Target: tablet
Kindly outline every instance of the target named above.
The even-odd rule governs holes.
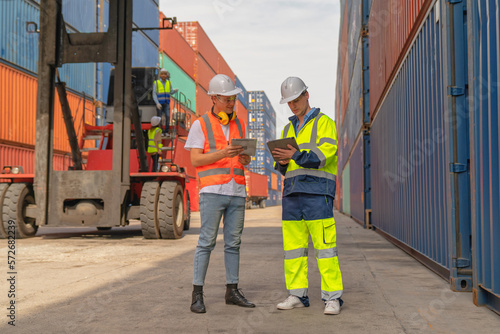
[[[231,145],[237,145],[242,146],[244,150],[241,154],[245,154],[251,156],[255,156],[256,152],[256,147],[257,139],[236,139],[236,138],[231,140]]]
[[[272,155],[272,151],[276,148],[279,148],[288,150],[289,149],[287,145],[291,145],[298,150],[300,150],[298,146],[294,137],[291,137],[287,138],[275,140],[267,141],[267,145]],[[274,160],[277,161],[279,160],[275,158],[274,157],[273,155]]]

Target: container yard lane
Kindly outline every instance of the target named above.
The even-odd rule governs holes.
[[[309,252],[311,307],[282,311],[276,310],[276,304],[285,298],[281,230],[281,206],[247,209],[241,250],[240,281],[245,296],[256,303],[257,308],[245,309],[224,304],[225,279],[223,245],[221,229],[206,280],[206,314],[195,314],[190,311],[192,280],[192,263],[200,226],[199,213],[192,213],[191,228],[180,240],[147,240],[142,237],[139,223],[104,231],[88,228],[40,228],[36,237],[29,239],[8,239],[0,242],[4,273],[0,301],[3,312],[0,333],[11,333],[13,324],[19,333],[278,333],[331,333],[333,329],[340,333],[498,333],[500,317],[489,309],[473,306],[471,293],[452,292],[446,282],[371,230],[366,230],[349,218],[337,212],[338,251],[342,255],[340,264],[344,278],[344,305],[339,316],[323,316],[324,306],[320,299],[320,279],[312,247]],[[8,263],[15,249],[15,267],[10,267]],[[9,293],[15,290],[15,297]]]

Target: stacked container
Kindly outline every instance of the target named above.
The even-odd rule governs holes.
[[[38,60],[38,34],[36,30],[39,24],[40,8],[39,1],[15,0],[0,2],[0,50],[0,114],[0,168],[5,165],[21,165],[25,173],[34,173],[34,157]],[[68,101],[73,115],[77,135],[81,135],[83,122],[93,124],[95,117],[94,99],[95,95],[95,64],[67,64],[58,69],[61,80],[66,83]],[[68,32],[96,32],[96,8],[95,1],[87,0],[77,2],[66,0],[63,3],[63,15]],[[68,153],[70,149],[58,97],[56,93],[54,113],[54,168],[63,169],[68,167]]]
[[[276,114],[267,96],[264,91],[248,91],[249,121],[249,130],[250,138],[257,138],[257,152],[249,165],[249,169],[253,172],[268,176],[268,190],[269,197],[265,204],[268,206],[281,205],[281,189],[278,190],[278,183],[281,183],[281,175],[274,168],[274,160],[267,147],[267,141],[276,139]]]
[[[364,201],[365,213],[363,221],[447,280],[454,291],[474,291],[474,302],[500,311],[500,262],[499,249],[493,240],[500,240],[499,198],[498,89],[498,34],[499,20],[496,1],[454,1],[436,0],[404,2],[378,0],[341,2],[344,16],[341,28],[337,85],[336,115],[339,128],[339,169],[340,209],[358,219]],[[361,22],[361,34],[357,33],[357,22]],[[361,187],[355,180],[364,180]]]

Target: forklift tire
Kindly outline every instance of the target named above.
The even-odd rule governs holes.
[[[2,210],[4,197],[8,187],[11,184],[7,183],[0,183],[0,239],[4,239],[7,238],[7,234],[3,223]]]
[[[182,237],[184,226],[184,203],[183,188],[179,183],[171,181],[164,181],[161,186],[159,201],[159,207],[158,224],[161,238],[166,239],[178,239]]]
[[[158,199],[160,191],[160,184],[157,182],[146,182],[143,186],[141,194],[140,207],[140,217],[142,233],[145,239],[159,239],[160,235],[158,227]]]
[[[265,200],[260,200],[259,205],[260,208],[265,208]]]
[[[189,193],[186,189],[186,195],[187,199],[186,203],[187,209],[187,216],[184,221],[184,229],[185,231],[189,230],[190,226],[190,217],[191,213],[190,204],[190,198]]]
[[[25,217],[25,210],[28,204],[36,204],[35,201],[31,185],[23,183],[14,183],[9,186],[4,197],[2,209],[2,222],[5,231],[9,231],[8,226],[8,221],[14,221],[16,226],[15,233],[16,239],[34,237],[37,231],[38,227],[34,218]]]

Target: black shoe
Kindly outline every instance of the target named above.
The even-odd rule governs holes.
[[[191,311],[195,313],[206,313],[206,310],[203,299],[203,292],[201,291],[193,291],[192,296],[192,304],[190,308]]]
[[[226,304],[230,304],[239,306],[243,307],[247,307],[252,308],[256,305],[252,303],[247,300],[244,296],[241,290],[242,289],[238,289],[236,284],[228,284],[227,287],[225,298]]]

